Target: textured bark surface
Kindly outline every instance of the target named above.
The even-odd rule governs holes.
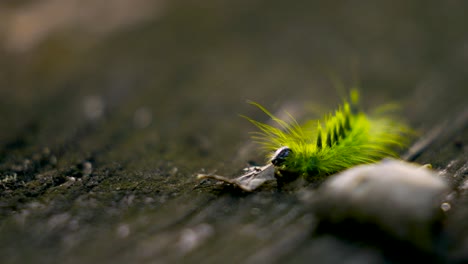
[[[266,262],[368,263],[401,262],[414,258],[455,263],[468,260],[468,67],[467,3],[462,1],[383,1],[312,3],[304,0],[293,4],[282,1],[116,1],[111,9],[100,1],[6,1],[0,5],[0,197],[0,263],[201,263],[253,263]],[[433,205],[443,209],[441,218],[431,219],[435,229],[424,232],[432,242],[430,249],[420,247],[417,235],[402,239],[375,223],[326,223],[317,213],[313,200],[320,183],[293,183],[281,188],[271,183],[252,193],[206,181],[201,183],[196,180],[197,173],[212,173],[236,177],[248,163],[264,164],[264,157],[250,141],[248,132],[255,129],[237,114],[268,122],[261,112],[245,103],[248,98],[280,113],[286,110],[298,116],[313,116],[317,109],[332,110],[340,103],[341,90],[331,83],[339,79],[348,86],[359,84],[365,109],[396,100],[401,106],[401,116],[418,131],[409,150],[401,152],[406,159],[422,164],[430,163],[451,186],[452,191]],[[400,215],[398,203],[388,216]]]

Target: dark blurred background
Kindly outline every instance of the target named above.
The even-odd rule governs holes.
[[[194,174],[203,171],[215,171],[234,176],[248,160],[237,157],[240,148],[250,141],[248,132],[255,129],[238,114],[266,122],[266,116],[245,101],[255,100],[274,112],[289,104],[298,106],[319,105],[331,110],[339,103],[343,94],[338,84],[361,87],[363,106],[368,109],[386,102],[400,102],[403,117],[422,134],[447,120],[455,119],[465,111],[468,103],[468,45],[466,1],[267,1],[113,0],[24,0],[0,2],[0,174],[3,178],[15,175],[17,182],[4,186],[0,206],[3,255],[7,261],[32,261],[46,248],[51,255],[38,258],[45,261],[56,259],[66,260],[115,261],[115,248],[101,245],[110,242],[115,230],[124,237],[130,229],[122,221],[144,222],[136,232],[146,233],[144,226],[158,218],[151,232],[163,246],[150,252],[126,250],[128,241],[118,244],[127,260],[144,262],[153,260],[145,254],[168,261],[177,260],[177,247],[170,247],[188,223],[165,223],[193,209],[179,209],[178,204],[204,194],[193,194]],[[420,163],[431,163],[440,168],[454,157],[429,155]],[[204,227],[222,237],[217,221],[222,221],[222,217]],[[234,247],[219,255],[230,256],[236,252]],[[15,250],[28,247],[23,256]],[[72,180],[82,182],[62,188]],[[243,201],[231,197],[236,207]],[[262,156],[254,152],[257,162],[262,162]],[[202,211],[198,200],[191,205]],[[234,221],[236,229],[246,223]],[[101,254],[93,251],[98,244]],[[243,244],[234,237],[233,244]],[[149,211],[137,213],[139,207]],[[212,252],[208,244],[204,253]],[[229,203],[225,207],[235,212]]]

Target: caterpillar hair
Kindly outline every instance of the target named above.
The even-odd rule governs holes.
[[[300,125],[293,117],[291,123],[281,119],[272,114],[260,104],[251,102],[270,117],[278,126],[273,126],[245,117],[259,129],[252,137],[256,142],[260,143],[269,154],[268,159],[276,167],[278,171],[297,174],[308,179],[329,175],[359,164],[374,163],[385,157],[397,157],[397,148],[405,146],[408,142],[407,136],[411,130],[402,122],[387,114],[369,115],[360,110],[359,103],[359,94],[357,90],[351,90],[350,95],[336,111],[327,115],[321,120],[312,120]]]

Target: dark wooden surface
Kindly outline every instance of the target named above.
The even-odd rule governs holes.
[[[138,1],[122,1],[102,11],[91,1],[83,5],[83,16],[79,16],[70,1],[44,1],[37,5],[30,1],[0,3],[0,119],[0,263],[218,263],[305,262],[326,263],[374,263],[413,261],[413,257],[433,261],[460,263],[468,259],[468,184],[466,180],[468,168],[468,63],[467,4],[462,1],[377,1],[312,3],[302,0],[293,4],[280,1]],[[339,102],[342,94],[333,82],[339,80],[348,86],[359,84],[365,109],[396,100],[402,106],[401,115],[419,132],[412,141],[416,143],[408,154],[410,160],[422,164],[430,163],[450,184],[454,191],[447,198],[452,206],[441,222],[442,232],[434,238],[436,244],[431,252],[414,248],[415,241],[392,240],[388,232],[378,236],[365,236],[367,226],[360,226],[363,236],[349,236],[346,227],[318,229],[320,220],[303,198],[306,191],[313,190],[319,184],[280,190],[273,183],[252,194],[209,183],[199,185],[194,175],[207,171],[235,177],[248,162],[264,163],[264,157],[250,143],[248,132],[254,129],[239,113],[264,122],[267,118],[245,102],[250,98],[275,111],[289,109],[303,115],[312,109],[332,110]]]

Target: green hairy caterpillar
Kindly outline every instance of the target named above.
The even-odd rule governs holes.
[[[311,180],[333,174],[356,165],[376,162],[386,157],[397,157],[396,149],[404,146],[408,143],[407,136],[411,130],[402,122],[384,113],[368,115],[359,109],[359,92],[353,89],[350,93],[349,99],[344,101],[340,107],[332,114],[328,114],[321,120],[311,120],[301,125],[290,115],[290,122],[278,118],[258,103],[250,102],[271,118],[277,126],[271,125],[257,121],[245,116],[244,117],[256,126],[260,131],[253,132],[253,140],[259,143],[269,153],[269,164],[262,167],[250,167],[245,169],[246,173],[235,179],[229,179],[222,176],[199,174],[198,179],[212,178],[236,185],[245,190],[251,191],[268,180],[275,179],[272,175],[276,171],[277,176],[288,175],[295,175]]]
[[[309,121],[304,125],[300,125],[293,119],[293,123],[289,123],[276,117],[258,103],[252,103],[268,115],[280,128],[246,118],[261,130],[253,134],[253,139],[261,144],[268,151],[274,153],[269,160],[279,171],[297,174],[307,178],[326,176],[359,164],[376,162],[385,157],[396,157],[395,148],[404,146],[407,142],[405,135],[409,130],[406,125],[385,115],[369,116],[359,110],[359,95],[357,91],[352,89],[349,102],[345,100],[335,113],[325,116],[324,120]]]

